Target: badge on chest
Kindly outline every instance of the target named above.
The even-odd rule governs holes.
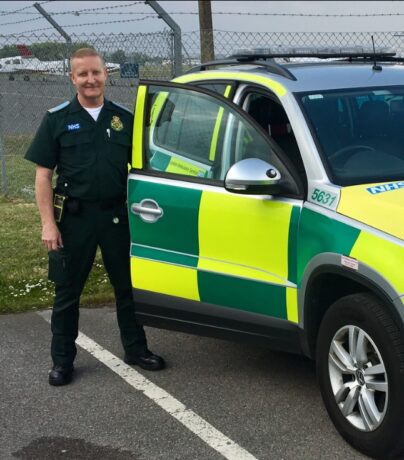
[[[119,116],[113,116],[111,122],[111,128],[115,131],[121,131],[123,130],[124,126]]]

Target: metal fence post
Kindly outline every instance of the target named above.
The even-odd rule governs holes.
[[[8,193],[8,186],[7,173],[6,162],[6,158],[3,141],[2,142],[1,132],[0,134],[0,157],[1,165],[2,185],[2,193],[5,195],[9,194]]]
[[[158,3],[157,1],[153,0],[146,0],[145,3],[151,6],[161,18],[165,21],[168,26],[172,29],[174,38],[174,76],[182,75],[182,49],[181,28]]]
[[[8,193],[8,183],[7,172],[6,157],[4,145],[2,137],[3,136],[2,123],[3,114],[3,110],[1,110],[0,111],[0,151],[1,173],[1,181],[2,185],[1,192],[5,195],[9,194]],[[0,93],[0,108],[2,109],[2,96]]]
[[[63,57],[63,70],[64,76],[68,76],[69,68],[69,62],[68,60],[67,71],[66,73],[66,59],[69,59],[71,52],[71,48],[72,42],[71,38],[63,29],[52,17],[48,12],[41,7],[39,3],[34,3],[33,5],[44,17],[66,40],[66,52],[67,56]],[[73,93],[69,78],[68,78],[69,91],[71,95]]]
[[[68,91],[70,96],[70,99],[74,97],[75,95],[75,91],[71,82],[70,77],[70,55],[71,57],[73,47],[71,37],[70,39],[70,35],[66,41],[66,49],[64,65],[64,75],[66,78],[67,83],[68,87]]]

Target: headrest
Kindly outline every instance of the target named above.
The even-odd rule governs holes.
[[[381,119],[382,118],[387,118],[389,114],[389,107],[387,103],[383,101],[366,101],[361,105],[360,109],[360,113],[361,117],[366,117],[368,118],[373,117]]]

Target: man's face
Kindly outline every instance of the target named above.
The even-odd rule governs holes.
[[[102,104],[105,85],[107,77],[107,72],[100,57],[96,56],[87,56],[80,58],[74,58],[71,63],[71,78],[72,82],[77,89],[79,102],[86,107],[97,106]]]

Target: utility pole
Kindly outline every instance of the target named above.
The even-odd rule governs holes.
[[[212,23],[211,0],[198,0],[200,30],[200,31],[200,34],[201,62],[206,62],[214,60],[214,47],[213,32]]]

